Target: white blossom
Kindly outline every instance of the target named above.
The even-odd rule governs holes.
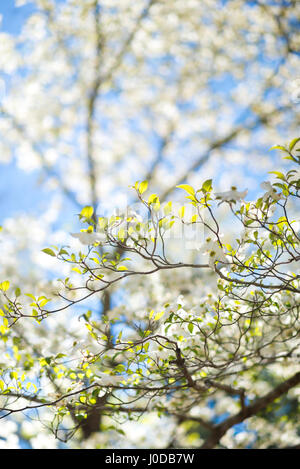
[[[216,199],[220,199],[223,201],[229,201],[227,202],[235,201],[239,201],[243,200],[246,196],[248,192],[248,190],[247,189],[241,192],[242,191],[237,191],[237,190],[233,185],[230,191],[215,193]]]
[[[209,265],[213,268],[215,264],[217,261],[223,264],[228,264],[228,260],[218,240],[213,241],[211,238],[207,238],[205,242],[197,249],[204,254],[208,254],[208,259]]]
[[[282,194],[279,194],[276,189],[272,186],[270,182],[266,181],[268,182],[264,181],[266,182],[262,182],[260,186],[261,188],[267,190],[267,191],[263,196],[263,200],[265,201],[269,199],[269,197],[276,201],[281,200],[279,199],[283,198]]]
[[[100,243],[105,241],[107,237],[103,234],[97,232],[81,231],[83,232],[75,233],[71,233],[71,236],[79,240],[82,244],[87,245],[91,245],[95,243]]]

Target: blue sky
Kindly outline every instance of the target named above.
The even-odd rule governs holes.
[[[27,173],[17,168],[14,162],[7,164],[0,164],[0,225],[8,217],[13,217],[20,213],[24,213],[37,215],[47,208],[49,193],[42,183],[39,182],[40,173],[39,171]],[[18,34],[20,31],[25,20],[33,12],[33,4],[26,5],[22,7],[16,8],[13,0],[0,0],[0,14],[2,18],[1,30],[13,34]],[[64,211],[64,219],[65,213],[69,213],[68,219],[68,223],[73,224],[73,231],[75,226],[77,209],[74,206]],[[232,84],[229,76],[221,82],[225,93]],[[240,427],[236,427],[236,431],[242,431],[246,428],[242,425]],[[258,174],[257,179],[265,177]],[[274,161],[276,158],[276,154],[274,154]],[[111,95],[113,100],[115,95]],[[248,191],[251,192],[251,186]],[[222,166],[218,169],[222,170]],[[119,291],[119,295],[123,292]],[[243,190],[243,187],[238,188]]]
[[[38,211],[37,200],[43,200],[46,196],[46,192],[38,184],[37,173],[25,173],[17,168],[13,162],[9,164],[0,164],[0,205],[1,209],[0,216],[0,224],[7,217],[11,216],[16,212],[21,212],[28,211],[30,207],[30,212],[35,215]],[[1,30],[13,34],[18,34],[26,18],[33,12],[33,5],[27,5],[20,7],[15,7],[14,0],[0,1],[0,14],[2,18]]]
[[[17,34],[20,30],[25,19],[30,15],[33,10],[33,5],[31,4],[25,5],[21,7],[15,7],[15,0],[5,0],[0,2],[0,15],[2,15],[2,30],[12,33]]]
[[[25,212],[34,216],[39,214],[46,208],[49,197],[49,193],[42,183],[39,183],[40,171],[27,173],[17,168],[14,162],[7,164],[0,164],[0,225],[6,217],[16,216],[16,214]],[[0,14],[2,17],[2,30],[13,34],[18,34],[26,18],[33,12],[34,4],[28,4],[21,7],[15,7],[15,0],[2,0],[0,3]],[[257,185],[248,186],[250,198],[254,196],[258,188],[258,183],[266,178],[264,171],[259,168],[259,171],[253,175],[256,181]],[[225,77],[222,81],[222,87],[225,94],[230,86],[234,86],[230,77]],[[68,210],[64,210],[65,213],[77,213],[77,208],[68,204]],[[278,161],[276,152],[273,152],[274,163]],[[222,174],[223,165],[221,161],[219,174]],[[248,169],[247,174],[252,173],[248,168],[241,168],[241,171]],[[246,117],[244,113],[242,120],[249,115],[246,110]],[[74,223],[74,217],[70,217],[70,222]],[[252,143],[252,152],[255,151],[254,143]],[[234,150],[234,143],[230,145]],[[103,120],[101,123],[103,128],[104,123]],[[129,182],[134,184],[135,180]],[[110,97],[113,99],[115,94]],[[239,187],[240,190],[245,187]]]
[[[26,213],[33,216],[37,216],[46,210],[49,202],[49,190],[46,189],[43,183],[40,179],[41,173],[38,171],[25,172],[18,168],[14,160],[8,164],[4,163],[0,163],[0,226],[6,218],[14,217],[22,213]],[[0,15],[2,18],[1,27],[1,31],[16,35],[20,33],[22,26],[26,20],[34,10],[34,4],[28,4],[21,7],[16,7],[14,0],[0,1]],[[65,199],[65,214],[70,213],[69,217],[64,216],[64,221],[68,224],[69,228],[74,226],[77,219],[74,214],[79,210],[70,204]]]

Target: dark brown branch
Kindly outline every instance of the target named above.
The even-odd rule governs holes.
[[[225,435],[227,431],[235,425],[240,423],[264,410],[268,405],[272,403],[278,398],[285,394],[291,389],[296,386],[300,383],[300,371],[284,382],[279,385],[274,389],[264,396],[258,399],[251,405],[247,406],[243,409],[237,414],[230,417],[223,422],[215,426],[213,431],[209,438],[205,441],[201,447],[201,449],[212,449],[220,442],[221,438]]]

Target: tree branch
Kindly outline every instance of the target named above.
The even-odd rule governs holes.
[[[237,414],[230,417],[223,422],[215,426],[213,431],[209,438],[205,441],[201,447],[201,449],[211,449],[215,447],[230,428],[257,414],[261,411],[265,409],[268,405],[272,403],[278,398],[285,394],[291,389],[296,386],[300,383],[300,371],[284,382],[277,386],[277,387],[261,398],[257,399],[253,404],[247,406],[243,409]]]

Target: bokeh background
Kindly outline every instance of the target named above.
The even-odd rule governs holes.
[[[300,77],[300,6],[298,1],[183,0],[131,1],[56,0],[17,1],[9,0],[0,2],[1,27],[0,40],[0,222],[2,229],[0,247],[0,278],[9,278],[28,290],[44,286],[64,273],[61,265],[40,251],[47,246],[63,244],[79,246],[70,233],[78,230],[78,214],[84,205],[92,205],[99,216],[137,202],[129,185],[147,179],[152,192],[158,193],[163,201],[180,197],[174,186],[187,182],[197,188],[207,179],[213,178],[215,190],[220,191],[236,186],[239,190],[248,189],[248,201],[261,193],[260,183],[267,178],[269,172],[287,165],[276,151],[268,151],[273,144],[284,144],[299,135]],[[25,417],[1,423],[0,442],[1,447],[55,447],[57,443]],[[164,422],[154,428],[150,421],[149,426],[128,427],[126,444],[131,445],[138,432],[143,445],[163,437]],[[122,290],[107,300],[112,308],[123,301],[130,303]],[[139,308],[141,297],[136,297],[135,308]],[[63,317],[58,324],[66,328]]]

